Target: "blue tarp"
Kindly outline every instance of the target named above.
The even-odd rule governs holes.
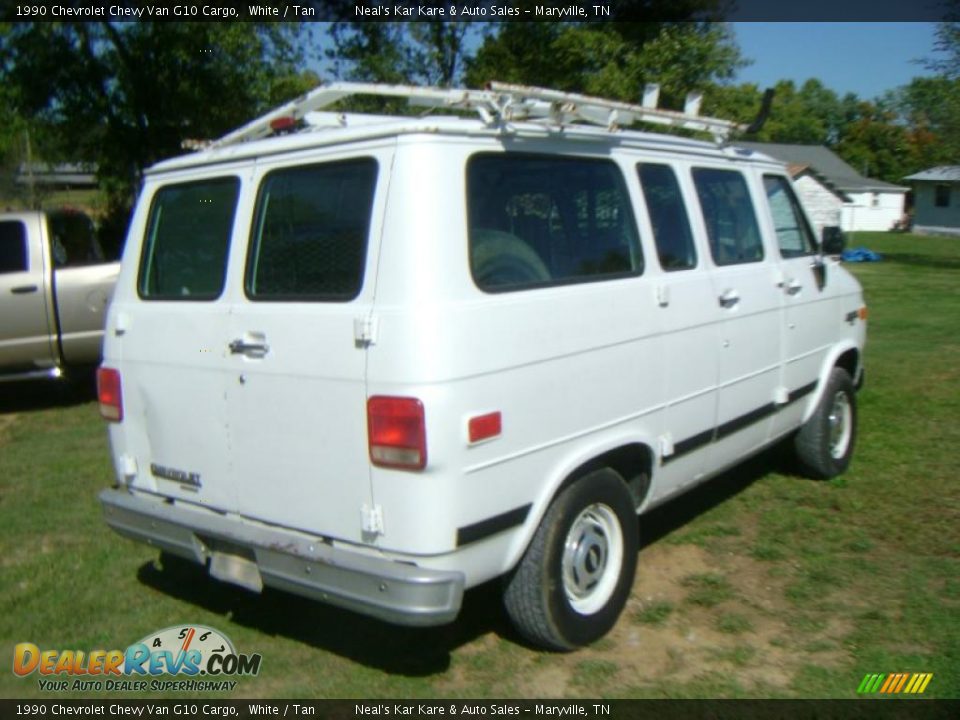
[[[864,247],[861,247],[844,251],[841,256],[843,261],[848,262],[874,262],[883,260],[881,255]]]

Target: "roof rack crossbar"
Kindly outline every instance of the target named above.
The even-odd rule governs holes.
[[[686,113],[648,106],[652,99],[655,104],[658,91],[653,85],[646,88],[642,105],[530,86],[492,82],[483,90],[342,82],[322,86],[261,116],[213,142],[209,147],[221,147],[269,136],[273,131],[272,123],[279,118],[291,118],[309,123],[308,115],[353,95],[367,95],[402,98],[414,106],[470,110],[477,112],[485,124],[493,126],[523,120],[564,125],[579,121],[602,126],[612,130],[637,122],[653,123],[709,133],[718,141],[725,140],[734,130],[743,130],[742,126],[726,120],[699,116],[699,100],[694,94],[687,98]]]

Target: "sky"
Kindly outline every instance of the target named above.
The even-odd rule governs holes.
[[[909,83],[912,77],[929,74],[916,60],[932,55],[936,24],[919,22],[856,23],[802,22],[778,23],[747,22],[731,24],[742,53],[754,63],[740,71],[734,82],[751,82],[765,88],[782,79],[792,79],[799,85],[811,77],[820,79],[824,85],[842,95],[850,91],[865,99],[874,99],[886,91]]]
[[[871,100],[894,88],[908,84],[913,77],[930,73],[916,60],[932,56],[936,24],[929,22],[733,22],[731,26],[744,57],[754,62],[739,72],[733,83],[751,82],[763,89],[783,79],[793,79],[798,86],[810,78],[818,78],[827,87],[842,95],[851,92],[866,100]],[[322,48],[329,47],[328,25],[318,23],[312,26]],[[311,66],[325,76],[325,63],[316,62]]]

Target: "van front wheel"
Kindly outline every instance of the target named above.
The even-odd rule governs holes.
[[[638,521],[632,498],[622,478],[613,470],[604,468],[584,476],[562,490],[550,506],[524,556],[508,580],[504,597],[507,611],[520,633],[533,643],[554,650],[566,651],[591,643],[607,633],[619,617],[631,590],[636,567],[638,546]]]
[[[818,479],[829,479],[843,473],[849,465],[853,453],[856,436],[857,420],[856,393],[851,377],[846,370],[835,366],[830,375],[823,395],[813,414],[796,435],[794,443],[798,460],[807,474]]]

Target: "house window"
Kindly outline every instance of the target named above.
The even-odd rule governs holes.
[[[947,184],[937,184],[935,187],[935,207],[950,207],[950,186]]]

